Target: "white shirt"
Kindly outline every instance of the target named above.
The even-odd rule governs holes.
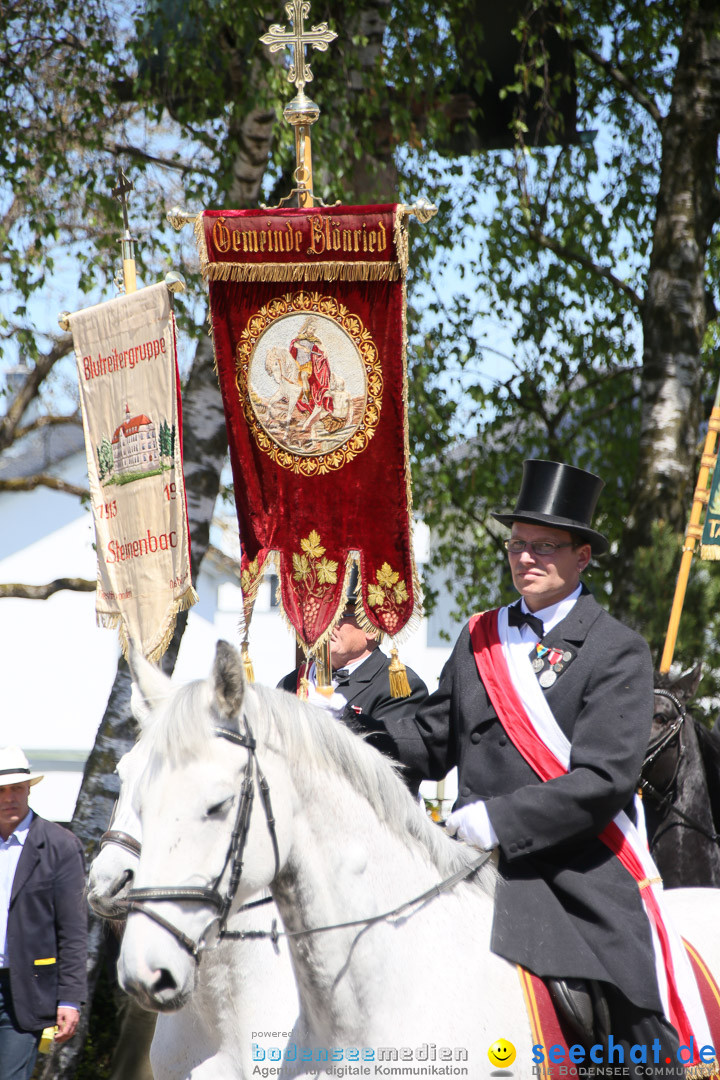
[[[9,959],[6,951],[7,945],[7,928],[12,890],[15,875],[17,868],[33,817],[33,811],[29,810],[27,815],[10,835],[7,840],[0,839],[0,967],[8,967]]]
[[[545,635],[567,616],[575,604],[582,591],[582,586],[578,585],[576,589],[566,597],[552,605],[531,613],[523,596],[520,607],[523,612],[534,615],[542,621]],[[534,632],[528,625],[524,624],[520,629],[521,637],[529,643],[536,643],[540,640]]]

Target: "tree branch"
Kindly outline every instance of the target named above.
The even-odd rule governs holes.
[[[50,426],[57,426],[65,424],[79,426],[83,424],[79,413],[65,416],[59,415],[43,415],[38,417],[33,421],[27,425],[16,430],[16,440],[18,441],[32,432]]]
[[[568,263],[575,262],[596,275],[605,279],[629,298],[639,312],[642,307],[642,300],[632,287],[617,277],[612,271],[603,267],[579,252],[572,250],[533,227],[528,227],[528,236],[541,247],[551,251],[564,261]]]
[[[45,487],[62,492],[74,495],[81,498],[89,497],[89,490],[70,483],[49,474],[37,474],[33,476],[5,479],[0,480],[0,491],[30,491],[40,487]]]
[[[576,49],[599,67],[615,82],[618,87],[630,95],[650,116],[659,127],[662,123],[663,116],[653,99],[646,94],[626,75],[610,61],[590,47],[580,39],[574,39],[573,43]]]
[[[189,163],[151,154],[134,145],[116,142],[107,148],[116,156],[128,155],[137,160],[175,170],[185,175],[192,171],[197,171],[204,175],[211,175],[211,170],[207,168],[199,168],[195,162]]]
[[[95,591],[98,582],[79,578],[59,578],[45,585],[5,584],[0,584],[0,598],[17,598],[39,600],[46,599],[55,593],[64,590],[80,592],[88,592]]]
[[[5,416],[0,419],[0,453],[15,441],[22,416],[30,403],[37,395],[43,381],[57,362],[70,352],[72,345],[72,336],[68,334],[57,338],[48,352],[39,358],[9,407]]]

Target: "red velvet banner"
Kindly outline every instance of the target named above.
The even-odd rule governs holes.
[[[206,211],[197,227],[199,250],[209,285],[214,346],[227,423],[242,551],[242,584],[247,624],[268,557],[277,559],[282,609],[307,648],[322,642],[342,613],[346,581],[353,563],[359,565],[362,608],[368,623],[394,637],[421,611],[410,529],[410,484],[407,442],[404,281],[407,262],[407,233],[402,207],[370,206],[292,210]]]

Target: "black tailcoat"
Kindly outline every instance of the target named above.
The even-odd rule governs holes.
[[[364,736],[375,748],[397,760],[397,754],[393,740],[388,737],[386,725],[391,720],[411,719],[428,696],[427,686],[409,666],[406,671],[411,693],[409,697],[395,699],[391,694],[389,673],[390,659],[377,647],[364,662],[354,669],[348,675],[337,680],[337,691],[348,701],[340,719],[357,734]],[[292,693],[296,693],[298,670],[287,675],[279,684],[280,688]],[[403,777],[412,792],[416,794],[421,777],[411,769],[407,769]]]
[[[542,783],[506,735],[480,679],[466,626],[445,666],[438,689],[419,710],[414,720],[389,718],[386,724],[400,759],[426,778],[439,779],[457,765],[459,792],[456,807],[483,799],[499,840],[501,875],[496,896],[492,949],[542,976],[594,978],[616,985],[634,1004],[647,1009],[660,1009],[649,925],[635,881],[597,835],[624,807],[634,820],[632,801],[649,737],[653,708],[653,678],[649,649],[642,638],[606,613],[585,589],[566,618],[551,630],[542,643],[573,654],[555,681],[544,693],[557,722],[572,744],[569,774]]]
[[[85,896],[85,874],[81,844],[73,834],[61,826],[34,815],[17,867],[13,883],[8,917],[7,940],[12,998],[18,1024],[23,1031],[39,1031],[55,1022],[59,1001],[83,1005],[86,998],[87,906]]]

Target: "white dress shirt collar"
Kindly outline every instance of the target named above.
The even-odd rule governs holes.
[[[567,616],[575,604],[582,591],[582,585],[579,584],[573,592],[554,604],[534,612],[530,612],[523,597],[521,601],[521,610],[537,617],[542,621],[545,635]],[[522,629],[523,638],[527,635],[533,639],[537,640],[537,636],[525,625]]]

